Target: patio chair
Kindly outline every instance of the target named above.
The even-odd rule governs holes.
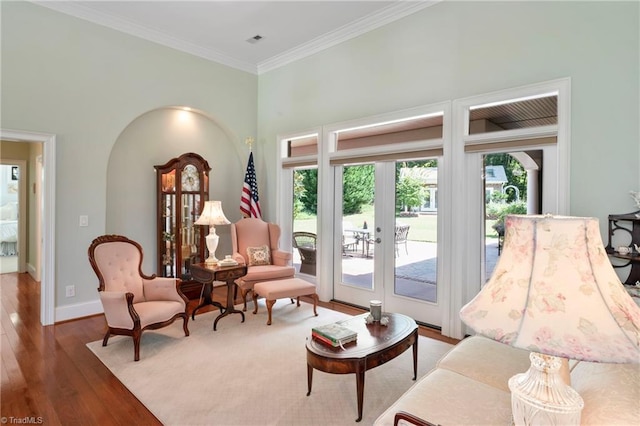
[[[342,254],[346,255],[348,251],[355,251],[360,241],[356,233],[351,230],[355,229],[354,225],[348,221],[342,221]]]
[[[496,232],[498,236],[498,255],[502,254],[501,253],[502,247],[504,242],[505,232],[504,220],[496,222],[492,226],[492,227]]]
[[[317,238],[316,234],[308,232],[295,232],[292,234],[293,242],[293,247],[297,249],[301,258],[300,272],[311,275],[316,275],[316,242]]]
[[[405,248],[405,253],[408,254],[407,241],[410,225],[399,224],[395,226],[395,252],[396,258],[399,254],[398,246],[403,243]]]

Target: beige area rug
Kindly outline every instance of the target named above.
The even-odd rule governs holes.
[[[266,326],[266,309],[261,299],[259,314],[245,313],[246,320],[243,324],[239,314],[233,314],[219,320],[216,332],[212,330],[213,319],[218,315],[218,310],[195,316],[195,321],[189,321],[190,337],[184,337],[181,321],[163,329],[143,333],[140,362],[133,362],[133,339],[122,336],[112,336],[107,347],[102,347],[100,340],[86,345],[113,373],[164,425],[354,425],[357,417],[356,382],[354,374],[336,375],[314,370],[312,393],[307,397],[307,374],[305,342],[313,326],[331,323],[349,317],[345,314],[318,307],[319,316],[314,318],[311,304],[303,303],[298,307],[286,300],[278,300],[273,309],[273,325]],[[362,425],[371,425],[377,417],[415,383],[412,379],[412,350],[407,350],[402,355],[383,365],[366,372]],[[452,345],[420,336],[419,342],[418,378],[427,373]]]

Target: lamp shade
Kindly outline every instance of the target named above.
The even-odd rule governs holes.
[[[204,261],[206,265],[215,265],[219,262],[215,253],[217,249],[219,241],[219,237],[215,230],[215,225],[225,225],[230,223],[225,216],[221,206],[221,201],[206,201],[202,212],[195,224],[198,225],[209,225],[209,233],[205,238],[205,240],[209,254],[208,258]]]
[[[476,297],[461,309],[460,318],[475,332],[509,345],[539,353],[579,360],[615,363],[640,363],[640,309],[624,289],[609,260],[602,242],[597,219],[555,216],[513,216],[506,217],[504,248],[491,278]]]
[[[221,206],[221,201],[206,201],[202,212],[200,216],[195,223],[197,225],[222,225],[231,224],[225,216]]]

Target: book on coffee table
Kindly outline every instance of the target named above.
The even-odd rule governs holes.
[[[312,328],[312,337],[326,344],[336,347],[341,346],[347,343],[352,342],[357,340],[357,333],[354,331],[337,323],[334,323]]]

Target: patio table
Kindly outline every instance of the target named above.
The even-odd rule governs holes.
[[[370,234],[371,230],[367,228],[347,228],[349,229],[344,229],[344,231],[353,233],[357,241],[357,244],[362,241],[362,253],[363,257],[368,256],[368,247]]]

